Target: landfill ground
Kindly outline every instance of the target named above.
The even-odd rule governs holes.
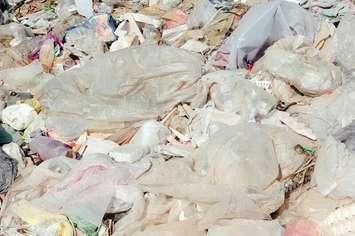
[[[351,0],[55,0],[0,0],[0,236],[355,236],[355,2]]]

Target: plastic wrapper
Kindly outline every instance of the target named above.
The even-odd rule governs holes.
[[[292,36],[296,34],[305,36],[311,40],[313,40],[316,30],[316,26],[312,15],[297,5],[297,4],[286,1],[272,1],[267,3],[254,6],[244,15],[237,28],[217,52],[213,60],[216,65],[226,66],[229,69],[243,68],[247,66],[247,63],[254,62],[267,46],[280,39],[283,38]]]
[[[315,49],[311,45],[304,41],[302,37],[292,38],[282,39],[266,50],[265,55],[259,60],[255,64],[253,68],[253,72],[264,71],[271,73],[274,77],[284,81],[295,88],[302,93],[312,97],[330,93],[342,84],[342,74],[340,68],[327,61],[322,60]]]
[[[198,106],[206,100],[206,88],[197,80],[201,74],[201,58],[184,50],[169,47],[147,46],[125,49],[99,56],[89,62],[82,67],[68,71],[49,81],[37,95],[48,117],[54,116],[76,118],[85,121],[90,130],[104,130],[122,128],[133,122],[155,118],[159,115],[170,110],[175,105],[181,102],[192,102],[193,107]],[[101,77],[103,72],[106,77]]]
[[[269,114],[276,104],[276,99],[271,95],[251,82],[245,79],[246,71],[241,70],[237,73],[230,71],[219,71],[208,74],[202,77],[212,84],[210,88],[210,96],[217,109],[227,112],[238,114],[245,120],[250,121],[259,120]]]

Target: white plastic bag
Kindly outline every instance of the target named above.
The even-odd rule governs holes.
[[[37,94],[46,114],[50,117],[56,116],[77,118],[86,121],[89,129],[99,131],[117,128],[122,128],[133,122],[155,118],[165,112],[169,111],[172,107],[181,102],[192,102],[192,106],[198,106],[206,100],[206,89],[198,80],[201,74],[201,57],[181,49],[169,47],[162,47],[150,45],[125,49],[110,53],[106,53],[95,58],[83,66],[63,73],[48,82],[41,91]]]
[[[37,114],[34,109],[30,106],[26,104],[19,104],[17,105],[12,105],[8,107],[5,108],[2,113],[2,121],[7,124],[13,128],[17,130],[22,130],[26,129],[29,125],[35,118]]]
[[[144,123],[140,128],[132,139],[130,143],[137,145],[146,146],[154,146],[160,144],[164,144],[166,141],[167,137],[170,133],[169,129],[167,128],[162,124],[154,120],[149,120]]]

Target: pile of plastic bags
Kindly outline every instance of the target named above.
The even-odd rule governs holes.
[[[0,110],[1,114],[0,133],[0,235],[77,236],[147,236],[152,235],[191,236],[277,236],[355,235],[355,186],[353,182],[355,170],[355,113],[354,102],[355,34],[351,27],[355,22],[354,3],[346,1],[319,2],[202,0],[101,0],[16,1],[0,2]]]

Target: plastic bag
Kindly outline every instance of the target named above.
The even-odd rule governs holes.
[[[210,93],[211,99],[214,103],[217,109],[223,111],[237,114],[247,121],[254,121],[263,118],[269,114],[276,104],[276,99],[271,95],[251,82],[245,79],[246,71],[238,71],[237,73],[230,71],[218,71],[206,75],[202,77],[212,84],[210,88]]]
[[[344,143],[347,149],[353,152],[355,152],[355,122],[353,121],[352,123],[336,132],[333,136],[341,142]]]
[[[126,144],[121,146],[120,146],[113,149],[109,152],[109,156],[113,158],[115,161],[120,162],[126,162],[133,163],[137,161],[138,161],[144,157],[144,155],[148,154],[150,150],[149,149],[148,147],[132,144]]]
[[[217,11],[212,3],[211,4],[209,0],[197,0],[196,2],[195,0],[195,5],[193,10],[191,14],[189,15],[187,23],[190,29],[191,28],[199,28],[205,26],[208,22],[212,21],[215,16],[217,15]]]
[[[24,158],[24,154],[22,150],[18,144],[11,142],[13,143],[6,144],[2,146],[2,149],[8,156],[17,161],[18,172],[20,173],[24,170],[25,166]]]
[[[39,154],[40,158],[43,160],[47,160],[55,157],[62,156],[66,156],[68,153],[70,149],[69,147],[59,141],[53,139],[49,137],[42,136],[38,136],[30,139],[30,143],[29,144],[31,151],[32,151]]]
[[[242,191],[248,188],[253,188],[258,190],[262,190],[269,186],[279,175],[279,167],[273,146],[272,140],[261,126],[254,124],[242,124],[225,128],[216,133],[211,139],[197,150],[192,156],[196,162],[195,167],[196,171],[201,175],[205,175],[211,183],[227,185],[235,191]]]
[[[143,46],[134,48],[124,49],[99,56],[90,61],[82,67],[65,72],[56,78],[48,81],[37,95],[46,112],[49,117],[57,116],[84,120],[90,130],[102,131],[116,128],[123,128],[133,122],[155,118],[159,115],[171,109],[175,105],[181,102],[192,102],[193,107],[198,106],[206,100],[206,88],[198,80],[201,73],[201,60],[200,56],[178,49],[170,47]],[[104,72],[105,76],[101,77]]]
[[[349,14],[349,15],[343,17],[335,33],[333,40],[330,44],[331,50],[333,53],[334,59],[339,65],[343,67],[347,70],[351,70],[355,69],[354,62],[355,64],[355,34],[352,29],[355,23],[355,16]]]
[[[13,105],[5,108],[2,113],[2,121],[7,124],[13,128],[17,130],[22,130],[26,129],[29,125],[35,118],[37,114],[34,109],[30,106],[26,104],[21,104],[17,105]]]
[[[282,38],[293,36],[294,34],[303,35],[312,40],[313,40],[315,34],[316,28],[312,15],[296,4],[286,1],[272,1],[267,3],[253,6],[243,17],[237,28],[217,52],[214,59],[214,64],[223,64],[229,69],[233,69],[246,67],[247,63],[254,62],[267,46]]]
[[[259,60],[255,64],[253,68],[253,72],[264,71],[271,73],[274,77],[284,81],[295,88],[302,93],[312,97],[330,93],[342,84],[342,74],[340,68],[326,61],[322,60],[315,49],[311,45],[304,41],[302,37],[292,38],[282,39],[266,50],[265,55]]]

